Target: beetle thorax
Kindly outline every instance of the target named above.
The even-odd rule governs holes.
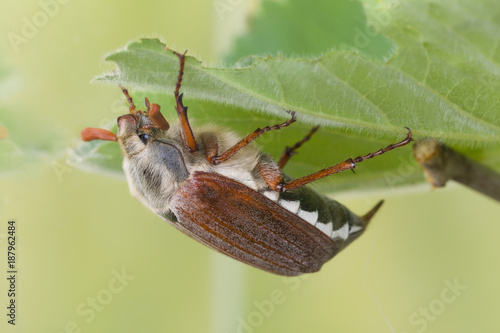
[[[117,137],[124,156],[123,167],[129,186],[132,195],[156,213],[161,214],[169,210],[169,203],[172,196],[186,179],[196,171],[215,172],[238,181],[243,184],[255,190],[267,186],[255,170],[261,154],[251,146],[246,147],[229,160],[219,165],[213,165],[209,163],[200,137],[196,138],[201,148],[196,152],[191,153],[182,140],[181,132],[175,124],[167,131],[162,131],[155,128],[144,128],[143,124],[148,121],[148,117],[139,117],[141,127],[137,125],[137,117],[128,115],[120,117],[118,121],[119,129]],[[224,151],[238,142],[238,137],[233,133],[219,130],[212,126],[196,129],[201,136],[205,133],[211,133],[217,137],[220,151]]]

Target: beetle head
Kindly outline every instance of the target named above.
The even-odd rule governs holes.
[[[126,114],[118,118],[118,127],[117,140],[122,150],[124,157],[123,167],[132,195],[156,212],[163,212],[166,208],[166,204],[181,182],[189,176],[181,150],[185,149],[176,134],[176,130],[168,131],[160,129],[147,114],[138,112],[134,114]]]
[[[81,134],[83,141],[99,140],[116,141],[120,146],[124,157],[123,166],[132,195],[155,211],[162,211],[169,199],[181,182],[185,180],[189,175],[183,159],[183,152],[185,148],[180,139],[180,134],[176,127],[171,130],[167,121],[160,112],[160,106],[156,104],[150,104],[147,98],[145,99],[146,111],[136,109],[126,89],[122,89],[130,104],[130,112],[117,118],[118,130],[117,135],[105,129],[87,128],[83,130]]]

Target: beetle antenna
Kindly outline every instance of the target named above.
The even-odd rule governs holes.
[[[117,140],[116,134],[106,129],[92,128],[86,128],[82,130],[81,135],[82,141],[88,142],[87,141],[99,140],[112,141],[116,142]]]
[[[170,127],[168,122],[164,117],[160,111],[160,106],[157,104],[153,103],[150,108],[149,105],[149,100],[148,102],[146,98],[148,110],[148,115],[158,128],[164,131],[168,130]]]

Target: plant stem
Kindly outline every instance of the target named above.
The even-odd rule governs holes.
[[[441,143],[437,139],[429,138],[416,142],[413,148],[413,155],[423,169],[429,182],[434,187],[444,187],[447,181],[451,179],[463,184],[500,202],[500,174],[489,168],[477,162],[472,160]]]

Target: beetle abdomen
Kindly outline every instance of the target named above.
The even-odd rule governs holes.
[[[306,187],[301,187],[291,191],[280,193],[272,191],[266,191],[260,192],[266,197],[276,202],[286,209],[295,214],[320,230],[334,240],[339,250],[346,244],[351,242],[350,237],[358,237],[363,228],[363,222],[360,217],[352,213],[344,206],[336,201],[319,194],[311,189]],[[344,242],[349,239],[349,242]]]
[[[318,228],[259,193],[233,180],[215,173],[195,172],[183,184],[173,197],[169,207],[179,221],[171,224],[191,237],[220,252],[251,265],[279,275],[298,275],[302,273],[318,271],[322,265],[337,253],[337,247],[334,241]]]

